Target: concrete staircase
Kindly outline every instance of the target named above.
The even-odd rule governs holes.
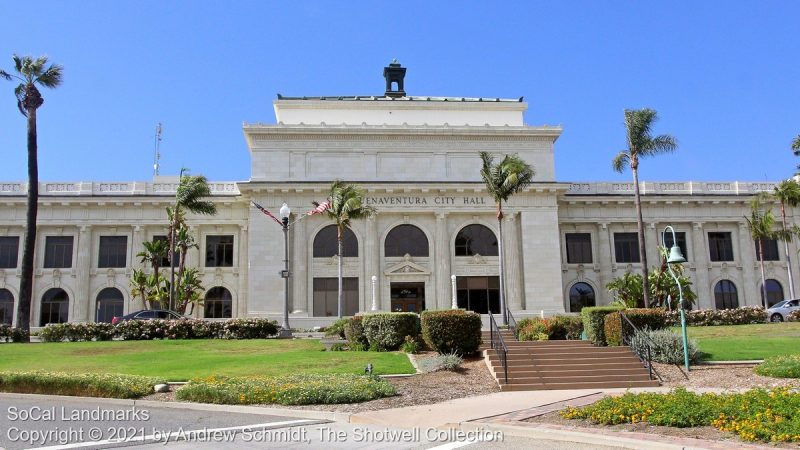
[[[508,349],[507,359],[508,367],[508,383],[505,379],[503,367],[496,351],[491,349],[489,331],[482,331],[484,358],[489,368],[503,391],[610,388],[654,387],[659,385],[658,380],[650,380],[647,370],[629,347],[596,347],[588,341],[553,341],[523,342],[517,341],[511,332],[504,330],[501,333]]]

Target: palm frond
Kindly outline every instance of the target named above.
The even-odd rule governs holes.
[[[630,158],[627,152],[621,151],[612,161],[612,168],[617,172],[622,173],[629,164]]]
[[[641,152],[640,156],[654,155],[656,154],[673,152],[677,147],[677,141],[672,135],[659,135],[651,140],[646,151]]]
[[[800,203],[800,183],[793,179],[789,179],[781,182],[774,188],[772,195],[783,204],[795,207]]]
[[[22,58],[15,54],[12,56],[13,62],[14,60],[15,69],[17,73],[21,73],[22,71]]]
[[[5,71],[0,69],[0,78],[3,78],[7,80],[11,80],[12,79],[11,75],[6,72]]]
[[[507,201],[510,196],[520,191],[526,187],[532,182],[535,175],[535,171],[533,167],[528,164],[517,155],[505,155],[499,163],[494,164],[494,159],[488,152],[481,152],[482,166],[480,172],[488,192],[498,204],[503,201]]]
[[[791,146],[795,156],[800,156],[800,134],[798,134],[793,140]]]
[[[193,175],[182,175],[176,193],[176,206],[185,208],[193,213],[197,214],[212,215],[216,214],[216,207],[213,202],[202,200],[203,198],[211,196],[211,191],[205,176],[201,175],[191,176]]]
[[[39,82],[38,83],[49,88],[54,88],[58,86],[62,83],[63,67],[59,65],[53,64],[38,76],[36,77],[35,82]]]

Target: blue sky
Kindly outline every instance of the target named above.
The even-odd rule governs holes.
[[[561,124],[565,130],[555,147],[558,181],[629,180],[631,173],[616,174],[609,161],[624,145],[623,109],[650,107],[660,112],[655,132],[673,134],[681,144],[676,153],[642,161],[642,180],[777,180],[791,175],[800,159],[791,155],[790,142],[800,131],[800,1],[670,1],[658,2],[586,1],[517,2],[425,1],[309,1],[116,1],[9,1],[0,3],[0,68],[12,70],[11,54],[46,55],[66,68],[63,87],[44,92],[45,102],[39,113],[40,179],[45,180],[84,181],[149,180],[152,176],[153,138],[156,122],[164,124],[162,174],[176,174],[182,165],[215,180],[248,180],[249,156],[241,129],[242,122],[275,122],[271,103],[278,93],[286,95],[370,95],[383,93],[382,68],[394,57],[407,67],[406,90],[410,95],[524,97],[528,101],[527,124]],[[25,181],[25,120],[17,111],[11,82],[0,81],[0,181]]]

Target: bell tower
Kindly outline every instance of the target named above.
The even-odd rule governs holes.
[[[386,87],[385,96],[395,98],[407,96],[404,90],[404,77],[407,69],[401,66],[397,59],[393,59],[391,63],[385,68],[383,74],[386,81]]]

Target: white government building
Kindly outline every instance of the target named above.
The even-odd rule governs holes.
[[[394,62],[384,69],[386,93],[378,96],[284,97],[273,101],[277,124],[248,124],[242,129],[251,155],[251,179],[245,182],[210,182],[218,215],[188,217],[201,248],[189,252],[189,264],[201,268],[206,304],[193,312],[199,317],[281,317],[285,283],[278,273],[283,269],[284,241],[282,228],[250,205],[253,200],[276,214],[285,201],[299,218],[312,208],[311,201],[323,201],[332,180],[339,178],[362,185],[378,214],[372,219],[356,221],[347,235],[343,260],[346,315],[372,310],[373,276],[378,310],[414,310],[451,308],[451,276],[455,274],[458,306],[481,312],[498,311],[499,269],[495,207],[480,178],[480,151],[519,155],[536,169],[535,181],[507,204],[504,226],[508,305],[516,317],[573,312],[583,305],[604,305],[614,300],[603,285],[628,271],[640,271],[632,182],[558,182],[554,175],[554,145],[563,130],[559,127],[525,125],[522,116],[528,105],[520,99],[427,97],[405,95],[403,81],[406,69]],[[178,177],[159,177],[150,182],[41,182],[31,327],[65,321],[110,321],[112,316],[143,309],[140,301],[132,298],[129,281],[144,241],[167,235],[165,208],[173,202]],[[660,231],[668,224],[675,228],[701,309],[761,304],[759,266],[745,220],[753,194],[774,188],[773,182],[642,182],[648,261],[656,265]],[[329,323],[336,315],[337,270],[335,229],[322,214],[301,219],[289,229],[291,326],[304,327]],[[15,323],[25,220],[26,183],[1,182],[0,195],[0,322]],[[765,256],[769,299],[774,302],[789,295],[786,255],[776,242],[767,242]]]

